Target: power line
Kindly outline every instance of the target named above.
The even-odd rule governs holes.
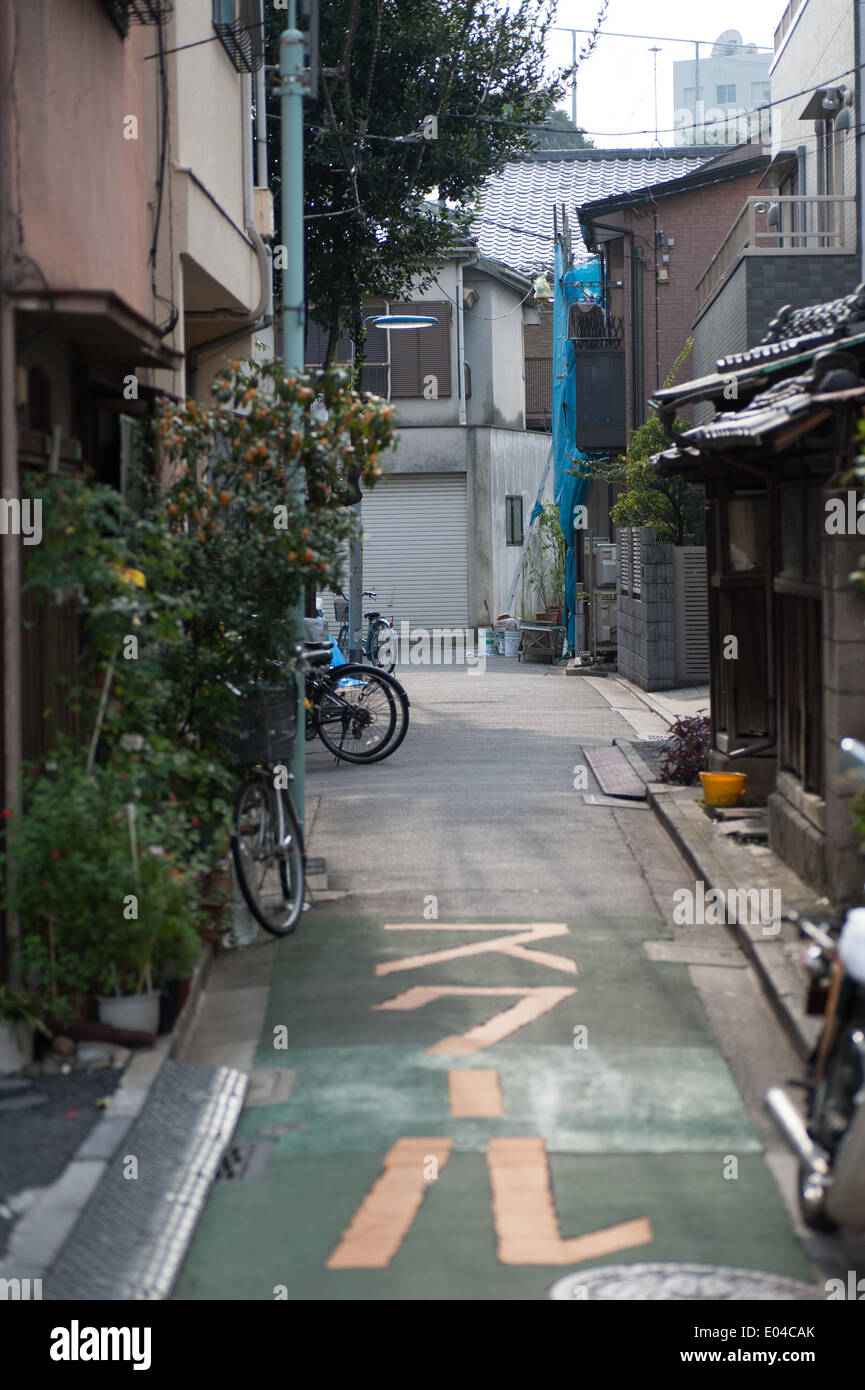
[[[608,31],[601,31],[601,37],[617,37],[621,38],[661,40],[663,42],[678,42],[688,44],[700,44],[714,47],[718,40],[699,40],[692,38],[688,38],[653,35],[619,33]],[[774,47],[743,43],[735,44],[724,45],[729,48],[740,48],[744,50],[750,50],[755,49],[761,52],[774,52]],[[550,31],[573,33],[591,33],[595,31],[580,28],[572,29],[559,26],[551,26]]]

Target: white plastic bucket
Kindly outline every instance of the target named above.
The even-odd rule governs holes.
[[[519,630],[507,630],[504,634],[504,657],[517,658],[520,639],[520,634]]]
[[[129,996],[111,996],[98,998],[98,1011],[99,1021],[122,1030],[138,1031],[155,1034],[158,1028],[160,992]]]

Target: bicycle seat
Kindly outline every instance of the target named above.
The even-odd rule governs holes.
[[[379,612],[365,612],[364,615],[364,619],[368,621],[379,618],[380,614]]]
[[[324,648],[316,644],[306,647],[304,655],[306,660],[310,665],[315,667],[322,666],[329,666],[333,658],[333,653],[330,647]]]

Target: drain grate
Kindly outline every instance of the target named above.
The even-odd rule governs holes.
[[[263,1177],[269,1168],[276,1146],[276,1139],[267,1139],[259,1141],[233,1143],[226,1148],[214,1177],[214,1183],[249,1181]]]

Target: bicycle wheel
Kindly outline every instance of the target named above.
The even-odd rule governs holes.
[[[393,672],[396,664],[395,656],[396,636],[390,625],[383,620],[377,619],[370,624],[367,640],[367,651],[370,660],[375,667],[387,673]]]
[[[345,623],[340,627],[337,639],[337,645],[343,656],[347,656],[348,642],[348,624]]]
[[[296,926],[303,908],[305,881],[305,861],[302,836],[287,792],[269,787],[263,775],[246,779],[238,791],[235,806],[235,831],[232,837],[232,850],[237,877],[244,899],[253,915],[265,930],[276,936],[289,935]]]
[[[319,690],[315,710],[318,733],[326,747],[338,758],[357,763],[376,761],[394,751],[404,736],[405,711],[401,700],[393,687],[397,685],[389,676],[358,664],[348,664],[329,672],[330,680]]]
[[[391,755],[401,744],[408,730],[409,720],[409,698],[405,689],[396,677],[381,671],[372,672],[367,668],[356,668],[361,670],[365,679],[375,681],[386,686],[396,700],[396,722],[389,741],[386,746],[380,749],[373,760],[377,760]],[[348,668],[342,667],[341,672]]]

